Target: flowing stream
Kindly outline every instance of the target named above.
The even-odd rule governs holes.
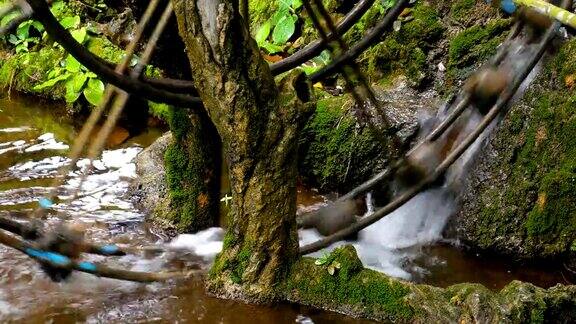
[[[178,282],[146,285],[99,278],[85,274],[75,274],[66,283],[52,283],[41,271],[36,263],[15,250],[0,245],[0,321],[33,323],[124,322],[285,323],[319,323],[328,322],[361,323],[365,321],[295,305],[285,304],[273,307],[255,306],[212,298],[204,293],[201,276]],[[513,279],[522,279],[547,287],[563,281],[560,273],[550,269],[512,265],[503,260],[468,254],[450,244],[429,244],[439,240],[445,221],[452,212],[450,195],[442,188],[424,192],[394,214],[361,233],[359,241],[353,242],[366,265],[400,278],[442,286],[465,281],[479,282],[497,290]],[[58,168],[66,162],[66,151],[79,130],[80,122],[67,117],[62,108],[24,98],[0,99],[0,214],[23,218],[49,190]],[[125,194],[130,182],[135,176],[134,157],[162,133],[161,129],[149,128],[145,133],[116,146],[110,145],[95,164],[95,168],[80,191],[80,199],[66,202],[69,190],[61,192],[62,203],[55,206],[55,212],[46,220],[46,224],[56,224],[63,218],[88,225],[87,235],[93,242],[111,242],[142,246],[165,242],[166,238],[156,233],[143,222],[145,215],[137,211]],[[221,249],[223,230],[215,228],[193,235],[180,235],[171,242],[172,246],[189,248],[191,253],[166,253],[160,256],[129,256],[107,260],[101,257],[89,257],[91,261],[104,262],[115,267],[151,271],[166,269],[207,269],[215,254]],[[300,209],[325,203],[326,198],[310,190],[299,188],[298,201]],[[66,185],[67,189],[74,189],[88,162],[82,159]],[[312,231],[301,231],[301,241],[311,241],[319,236]],[[120,130],[116,134],[121,137],[124,132]]]

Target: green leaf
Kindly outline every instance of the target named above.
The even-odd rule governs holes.
[[[76,28],[79,26],[80,22],[80,17],[78,16],[68,16],[59,21],[61,22],[60,23],[65,29]]]
[[[295,10],[296,10],[302,7],[303,4],[302,0],[292,0],[292,2],[291,7]]]
[[[289,10],[291,6],[292,2],[292,0],[279,0],[279,9],[277,10]]]
[[[17,17],[21,15],[21,13],[17,11],[15,11],[3,17],[0,21],[0,26],[4,27],[6,25],[12,20]]]
[[[9,40],[10,43],[15,45],[19,43],[20,41],[15,35],[11,34],[10,33]]]
[[[311,60],[312,62],[318,65],[324,65],[328,64],[331,60],[331,56],[329,51],[327,50],[325,50],[321,52],[321,54],[315,57]]]
[[[319,67],[316,65],[308,65],[304,64],[299,67],[304,71],[304,72],[306,75],[310,75],[314,73],[319,70]]]
[[[258,45],[262,44],[267,39],[270,34],[272,26],[272,24],[270,20],[268,20],[259,28],[256,34],[255,39]]]
[[[290,15],[289,8],[285,7],[280,7],[276,12],[270,19],[271,24],[274,26],[276,26],[281,19]]]
[[[73,103],[78,99],[81,94],[81,92],[79,91],[75,91],[74,86],[75,86],[74,79],[73,77],[72,79],[68,80],[65,85],[66,90],[65,99],[67,103]]]
[[[60,72],[60,69],[57,67],[56,67],[48,72],[47,76],[49,79],[53,79],[53,78],[57,77]]]
[[[282,45],[286,43],[290,37],[294,34],[295,28],[295,22],[297,21],[297,17],[294,15],[283,16],[275,27],[272,36],[273,43],[277,45]]]
[[[18,38],[23,40],[24,39],[28,38],[29,36],[30,21],[26,21],[28,22],[24,22],[19,25],[16,31],[16,35]]]
[[[75,74],[71,81],[73,84],[73,90],[76,92],[80,92],[83,88],[88,78],[86,74],[82,73],[78,73],[76,74]]]
[[[325,253],[320,258],[315,261],[315,264],[318,265],[323,265],[327,263],[330,257],[330,254],[326,253]]]
[[[17,45],[15,49],[16,53],[21,53],[28,52],[28,44],[27,42],[23,42],[23,43]]]
[[[48,80],[34,87],[33,86],[33,90],[38,91],[42,90],[46,88],[50,88],[57,84],[59,82],[67,79],[71,76],[68,72],[64,74]]]
[[[267,41],[264,41],[261,45],[260,43],[260,47],[264,48],[269,54],[273,54],[284,51],[283,50],[283,47],[276,45],[273,44]]]
[[[334,275],[335,273],[335,268],[331,265],[329,266],[328,266],[327,270],[330,275]]]
[[[44,31],[44,27],[40,22],[36,21],[31,21],[31,26],[35,28],[38,32],[42,33]]]
[[[87,87],[85,88],[83,92],[85,97],[89,103],[95,106],[99,104],[102,99],[105,87],[104,86],[103,82],[98,79],[91,78],[88,81]]]
[[[81,44],[86,40],[86,37],[87,33],[86,28],[82,27],[82,28],[75,30],[72,31],[71,34],[76,41]]]
[[[66,3],[65,5],[63,1],[58,1],[60,0],[53,2],[52,7],[51,5],[50,9],[53,15],[57,17],[61,15],[64,10],[66,10]]]
[[[382,0],[381,3],[382,3],[382,7],[387,10],[393,7],[396,1],[394,0]]]
[[[65,67],[67,71],[74,73],[80,72],[81,70],[81,65],[72,55],[68,55],[66,58],[65,63]]]

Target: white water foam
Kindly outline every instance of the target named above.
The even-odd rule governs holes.
[[[173,248],[186,249],[192,250],[197,255],[210,260],[214,258],[222,249],[223,244],[224,230],[218,227],[214,227],[194,234],[180,234],[168,245]]]

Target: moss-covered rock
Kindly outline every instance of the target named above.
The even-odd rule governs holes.
[[[511,19],[497,19],[489,21],[485,26],[477,25],[466,29],[459,33],[451,40],[449,49],[448,60],[448,74],[450,78],[460,79],[464,77],[476,68],[476,63],[483,62],[496,53],[496,48],[505,38],[512,23]]]
[[[480,284],[457,284],[444,289],[425,285],[411,283],[389,277],[379,272],[363,268],[352,245],[335,249],[329,256],[318,262],[309,258],[302,258],[291,268],[289,275],[282,288],[290,301],[306,304],[347,314],[386,322],[419,323],[537,323],[552,321],[566,323],[576,320],[576,286],[566,286],[558,285],[547,290],[525,283],[514,281],[497,293],[493,292]],[[327,270],[336,261],[340,267],[332,274]]]
[[[423,81],[425,77],[430,76],[428,65],[427,54],[432,48],[434,43],[438,41],[442,36],[445,29],[441,21],[435,8],[425,2],[422,2],[412,9],[411,15],[412,19],[403,23],[399,31],[393,32],[385,38],[382,42],[371,48],[361,55],[359,59],[360,63],[365,67],[365,71],[370,79],[374,82],[378,80],[389,80],[391,76],[402,74],[407,76],[414,84],[418,85]]]
[[[303,131],[300,142],[299,174],[304,178],[305,182],[324,190],[339,190],[344,191],[369,178],[375,171],[383,168],[387,159],[387,151],[384,144],[373,134],[369,128],[360,126],[352,112],[353,102],[349,96],[342,96],[323,99],[319,100],[314,114]]]
[[[478,24],[482,24],[498,15],[500,10],[496,4],[492,4],[488,1],[482,0],[458,0],[454,1],[449,1],[445,4],[450,7],[447,17],[450,21],[450,23],[459,25],[467,28]]]
[[[405,301],[409,291],[402,282],[389,278],[382,274],[372,270],[364,269],[352,246],[347,246],[334,250],[325,263],[321,265],[316,264],[314,259],[302,258],[292,267],[284,288],[290,301],[296,301],[306,304],[370,318],[386,316],[381,319],[406,322],[414,318],[414,309]],[[337,261],[340,267],[332,274],[328,271],[328,267]]]
[[[522,103],[515,106],[483,153],[479,163],[479,171],[475,172],[466,191],[462,212],[454,221],[459,234],[466,242],[478,248],[493,250],[520,258],[558,258],[569,254],[576,239],[576,161],[576,91],[571,81],[576,72],[576,65],[571,59],[576,53],[576,41],[569,41],[547,64],[544,72],[534,86],[528,90]]]

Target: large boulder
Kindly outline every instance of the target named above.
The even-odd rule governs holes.
[[[451,222],[450,230],[465,243],[475,248],[488,250],[520,259],[563,258],[575,255],[576,249],[576,91],[575,85],[576,71],[576,39],[563,45],[557,54],[547,62],[537,81],[524,95],[524,99],[514,107],[500,128],[495,131],[479,156],[476,168],[470,175],[463,194],[461,211]]]
[[[369,126],[365,120],[357,118],[358,111],[366,111],[366,108],[358,108],[349,94],[336,97],[329,96],[318,100],[315,112],[306,125],[301,135],[299,151],[299,174],[305,183],[324,191],[332,191],[345,192],[362,183],[387,167],[395,156],[388,146],[389,139],[382,140]],[[401,153],[405,151],[418,133],[420,117],[433,115],[438,104],[432,91],[424,93],[416,91],[408,86],[409,81],[405,78],[397,78],[391,86],[375,88],[377,96],[380,101],[391,128],[396,131],[402,144]]]
[[[137,207],[141,208],[148,212],[152,212],[157,209],[168,196],[168,190],[166,180],[166,175],[164,163],[164,155],[166,150],[172,141],[172,135],[169,131],[154,142],[154,143],[139,153],[136,159],[136,171],[138,176],[135,180],[130,189],[130,193]]]

